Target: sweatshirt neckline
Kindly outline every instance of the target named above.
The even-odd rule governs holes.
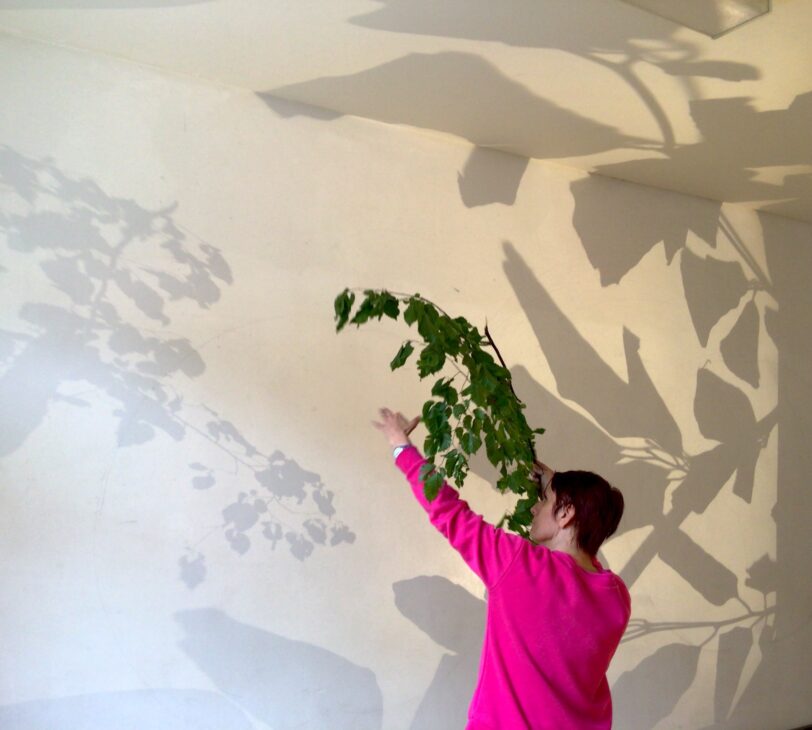
[[[574,557],[565,551],[555,550],[551,550],[551,552],[561,554],[569,562],[571,566],[575,568],[583,574],[593,576],[601,576],[605,575],[609,572],[595,559],[593,564],[597,569],[594,571],[589,571],[579,564]]]

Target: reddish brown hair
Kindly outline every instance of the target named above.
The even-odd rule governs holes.
[[[595,556],[603,542],[616,531],[624,510],[624,500],[621,492],[598,475],[591,472],[574,470],[575,471],[555,472],[550,485],[555,493],[554,514],[569,505],[574,506],[574,516],[571,524],[575,528],[578,546],[591,556]]]

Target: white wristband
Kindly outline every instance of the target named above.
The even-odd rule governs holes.
[[[410,446],[412,444],[402,444],[404,445],[399,445],[394,447],[393,450],[393,457],[395,460],[399,456],[401,452]]]

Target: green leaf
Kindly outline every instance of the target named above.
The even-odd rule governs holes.
[[[442,470],[438,471],[433,463],[428,461],[421,465],[419,473],[419,480],[423,483],[425,496],[430,501],[436,497],[444,481]]]
[[[515,529],[520,526],[530,525],[532,523],[533,517],[530,511],[531,504],[528,504],[528,500],[520,500],[520,502],[517,506],[517,508],[514,512],[512,518],[512,522]]]
[[[413,297],[409,301],[408,305],[404,313],[404,320],[410,327],[418,319],[423,309],[423,302]]]
[[[485,440],[486,452],[489,460],[492,464],[496,464],[502,461],[502,452],[496,439],[492,433],[486,434]]]
[[[461,488],[468,473],[468,462],[462,458],[457,464],[456,473],[456,484]]]
[[[535,500],[528,498],[526,499],[520,499],[517,503],[516,512],[527,512],[535,504]]]
[[[449,452],[445,455],[445,470],[447,474],[454,474],[456,471],[457,465],[461,457],[460,453],[456,449]]]
[[[383,307],[383,313],[393,319],[397,319],[399,312],[399,303],[397,299],[390,295],[384,302]]]
[[[427,499],[430,501],[434,500],[443,484],[444,478],[439,472],[434,472],[428,477],[424,483],[424,493]]]
[[[440,378],[435,383],[431,391],[432,395],[440,397],[447,403],[452,406],[458,402],[458,395],[456,390],[451,384],[453,378]]]
[[[430,344],[422,350],[418,360],[418,372],[421,379],[442,369],[445,363],[445,355],[443,351],[432,344]]]
[[[434,464],[429,461],[427,461],[421,465],[419,472],[419,481],[424,482],[428,476],[434,469]]]
[[[349,289],[345,289],[342,293],[337,296],[334,302],[335,318],[337,323],[336,330],[337,332],[344,328],[347,322],[353,304],[355,300],[355,294],[349,291]]]
[[[400,348],[394,359],[390,363],[391,370],[393,370],[403,366],[408,358],[414,350],[414,348],[411,342],[405,342]]]
[[[444,401],[435,401],[429,400],[423,404],[422,419],[427,428],[432,432],[440,429],[447,425],[447,420],[446,407]]]
[[[374,315],[374,304],[372,298],[368,295],[362,303],[354,316],[349,322],[358,326],[368,321],[370,317]]]
[[[424,303],[423,307],[418,316],[418,330],[421,336],[428,342],[433,343],[436,338],[439,314],[433,306]]]
[[[478,435],[470,431],[465,433],[461,440],[461,445],[466,454],[473,454],[478,450],[482,442]]]
[[[438,445],[438,451],[442,451],[450,447],[453,442],[450,428],[442,430],[440,441]]]
[[[384,290],[364,289],[364,299],[353,315],[355,295],[346,288],[334,301],[336,330],[340,331],[349,321],[359,326],[374,317],[398,319],[403,302],[403,318],[408,326],[415,324],[425,345],[405,341],[389,364],[392,370],[402,367],[417,348],[421,351],[416,364],[420,379],[442,370],[448,357],[461,363],[468,377],[459,393],[453,384],[456,377],[436,379],[431,390],[431,399],[423,403],[422,418],[428,432],[424,444],[424,452],[428,461],[420,471],[427,497],[434,498],[447,477],[461,487],[468,472],[468,457],[478,451],[484,443],[489,461],[498,469],[500,476],[497,485],[502,491],[510,491],[520,496],[515,510],[499,522],[529,540],[527,526],[532,520],[530,509],[537,499],[538,485],[531,477],[534,456],[533,440],[535,436],[545,433],[545,428],[530,428],[523,413],[526,405],[518,400],[511,387],[511,373],[483,348],[491,347],[489,341],[463,317],[450,318],[418,294],[400,298]],[[442,468],[434,465],[435,458],[443,463]],[[454,428],[448,421],[452,418],[457,419]]]

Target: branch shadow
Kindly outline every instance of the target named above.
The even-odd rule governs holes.
[[[495,66],[474,54],[448,51],[431,54],[414,53],[351,75],[327,77],[275,88],[258,94],[272,110],[285,117],[301,114],[310,115],[307,107],[293,109],[279,99],[331,109],[339,116],[352,114],[390,123],[404,124],[449,133],[487,147],[511,151],[511,146],[502,145],[498,139],[487,139],[493,132],[482,125],[482,115],[473,114],[472,109],[486,104],[500,109],[522,108],[524,112],[521,123],[513,117],[504,117],[510,139],[519,141],[516,149],[520,149],[530,141],[524,138],[528,120],[536,128],[545,129],[538,156],[551,159],[590,154],[629,145],[647,143],[645,139],[628,138],[620,134],[612,127],[589,119],[535,95],[523,85],[510,79]]]
[[[485,2],[451,2],[439,10],[425,1],[379,0],[382,7],[351,19],[352,24],[385,32],[498,43],[521,48],[553,49],[571,54],[619,77],[637,97],[660,129],[661,140],[647,143],[627,138],[618,144],[618,149],[645,146],[663,152],[663,158],[594,165],[591,169],[601,175],[661,187],[666,180],[673,190],[695,190],[705,197],[732,202],[776,200],[762,209],[790,217],[809,219],[809,201],[812,197],[812,177],[808,173],[788,174],[780,186],[759,182],[757,169],[780,165],[812,164],[812,138],[806,133],[812,116],[812,92],[798,96],[787,108],[758,111],[750,98],[704,99],[695,79],[713,78],[731,83],[761,79],[761,71],[752,64],[702,58],[705,44],[692,41],[673,23],[627,6],[587,0],[575,6],[551,1],[502,3],[497,7]],[[690,103],[700,143],[679,144],[663,106],[634,69],[642,64],[668,75],[680,77]],[[512,151],[534,158],[549,159],[544,138],[551,128],[539,126],[539,141]],[[474,116],[478,110],[471,108],[466,110]]]
[[[809,575],[808,555],[812,554],[812,535],[807,525],[812,510],[812,496],[808,487],[808,476],[812,470],[812,454],[808,446],[808,436],[812,429],[812,382],[806,365],[812,357],[812,291],[808,283],[808,273],[812,268],[812,247],[800,243],[811,240],[808,227],[768,214],[760,214],[771,288],[777,306],[764,323],[779,352],[777,421],[779,426],[777,501],[771,513],[776,525],[776,560],[766,554],[749,568],[746,584],[764,593],[775,592],[775,621],[760,636],[758,646],[761,658],[747,686],[739,687],[739,696],[724,718],[730,727],[745,725],[761,714],[764,697],[780,698],[780,705],[774,708],[776,719],[788,727],[811,721],[809,701],[809,657],[812,653],[812,582]],[[726,708],[727,693],[717,699],[717,722]],[[730,653],[743,651],[731,642]]]
[[[694,177],[697,169],[702,169],[702,186],[692,188],[703,197],[733,203],[738,202],[765,201],[760,210],[806,221],[810,218],[809,201],[812,197],[812,176],[808,173],[788,173],[780,186],[759,180],[759,170],[775,166],[795,166],[812,164],[812,137],[807,133],[812,117],[812,91],[799,95],[784,109],[759,111],[751,98],[699,99],[690,102],[691,113],[701,141],[669,149],[664,159],[647,159],[596,165],[594,170],[597,174],[649,184],[656,180],[674,180],[674,189],[680,189],[680,182]],[[731,128],[730,119],[736,119],[736,125]]]
[[[28,256],[57,297],[50,296],[48,302],[22,301],[30,293],[19,286],[17,323],[0,330],[0,408],[13,416],[0,422],[0,458],[8,457],[21,448],[57,403],[79,409],[95,407],[82,394],[103,394],[115,403],[111,414],[117,421],[117,448],[133,448],[149,443],[161,433],[180,443],[194,435],[235,462],[233,472],[248,470],[256,489],[243,491],[223,509],[222,533],[236,553],[243,554],[252,546],[248,532],[256,526],[273,547],[283,539],[296,559],[303,560],[317,547],[355,541],[351,529],[334,519],[333,492],[327,489],[319,476],[277,450],[269,454],[248,441],[239,427],[208,406],[187,406],[182,388],[170,381],[199,378],[206,370],[204,358],[190,340],[172,332],[172,314],[183,304],[207,310],[217,304],[223,287],[234,284],[231,269],[219,249],[184,232],[175,219],[176,204],[152,211],[132,200],[111,196],[92,180],[70,177],[50,159],[36,160],[5,146],[0,147],[0,183],[9,191],[0,207],[0,231],[11,254]],[[180,578],[191,589],[206,578],[205,555],[192,549],[179,560]],[[197,462],[189,465],[191,485],[196,489],[210,489],[218,484],[217,469]],[[289,514],[302,522],[291,526]]]
[[[686,73],[735,81],[758,79],[758,70],[751,65],[724,61],[696,61],[701,44],[689,42],[673,22],[651,16],[634,8],[618,4],[608,4],[595,0],[586,0],[575,6],[551,0],[536,2],[516,0],[495,6],[481,0],[470,2],[454,0],[438,8],[426,0],[377,0],[381,7],[350,19],[351,24],[375,30],[426,36],[502,43],[517,48],[554,49],[585,57],[597,52],[635,57],[641,56],[641,41],[666,41],[683,54],[672,53],[664,62],[668,73]]]
[[[377,31],[504,44],[515,47],[558,50],[589,62],[596,73],[616,75],[638,99],[658,127],[658,138],[637,138],[563,108],[529,91],[476,55],[453,52],[409,55],[348,76],[324,77],[268,90],[258,94],[283,117],[291,113],[280,100],[292,100],[317,108],[297,112],[325,120],[348,114],[451,133],[477,145],[458,183],[462,202],[470,207],[492,203],[513,204],[521,179],[520,163],[507,160],[498,182],[478,177],[480,148],[504,151],[527,158],[555,160],[624,149],[659,152],[663,157],[589,165],[590,170],[605,176],[680,191],[689,190],[708,198],[733,202],[761,201],[764,210],[808,220],[812,178],[808,173],[788,173],[779,185],[759,180],[760,168],[812,164],[812,138],[805,133],[812,115],[810,94],[799,95],[787,108],[759,111],[749,97],[704,99],[696,79],[711,78],[733,83],[760,79],[760,70],[752,64],[703,58],[706,46],[681,33],[675,24],[623,4],[609,4],[586,0],[576,6],[555,2],[507,2],[496,7],[485,2],[453,2],[440,9],[424,1],[380,0],[380,8],[350,19],[350,23]],[[664,107],[636,69],[642,66],[679,78],[689,100],[699,143],[680,144]],[[515,124],[503,109],[522,109],[522,124]]]
[[[257,94],[282,119],[302,115],[327,121],[349,114],[453,134],[476,145],[458,178],[459,191],[464,205],[473,207],[496,203],[513,205],[527,163],[523,151],[532,145],[535,157],[553,159],[594,154],[621,147],[650,146],[650,140],[621,135],[614,127],[589,119],[534,94],[483,59],[473,54],[449,51],[432,54],[414,53],[355,74],[321,78],[276,88]],[[497,120],[489,119],[482,113],[483,105],[495,109],[523,109],[522,119],[503,115]],[[491,164],[497,151],[509,153],[497,165]],[[528,134],[527,129],[544,131],[543,135]]]
[[[758,697],[781,696],[786,726],[808,718],[803,678],[787,668],[806,666],[812,643],[812,581],[797,579],[808,568],[799,557],[812,551],[812,542],[803,516],[812,512],[806,476],[812,466],[804,435],[809,432],[810,377],[799,364],[812,358],[809,335],[812,307],[806,273],[812,268],[810,248],[797,245],[810,234],[803,225],[765,213],[759,214],[766,255],[766,266],[756,258],[718,204],[687,197],[681,200],[682,223],[653,199],[640,206],[626,196],[627,187],[593,179],[572,185],[576,202],[574,222],[591,263],[600,272],[602,286],[616,284],[661,243],[668,263],[679,264],[688,311],[701,346],[718,349],[721,376],[704,367],[698,372],[693,411],[701,434],[719,445],[686,460],[687,472],[673,493],[671,513],[653,524],[655,529],[624,570],[624,577],[635,578],[655,551],[693,584],[686,571],[692,563],[706,565],[706,558],[682,540],[675,526],[690,513],[701,513],[715,499],[719,485],[733,479],[733,494],[748,503],[752,500],[757,459],[771,433],[778,427],[778,499],[768,519],[775,520],[778,562],[766,555],[749,567],[745,585],[763,592],[764,611],[747,610],[738,623],[704,624],[718,636],[713,728],[736,727],[764,715]],[[758,351],[766,337],[778,352],[778,401],[772,410],[757,417],[749,396],[763,384]],[[703,104],[700,125],[725,148],[736,142],[724,137],[713,103]],[[779,122],[794,126],[807,114],[812,95],[804,95]],[[771,137],[752,165],[781,159],[781,143]],[[755,136],[760,122],[746,103],[740,106],[744,129]],[[725,239],[738,258],[732,260],[716,250],[717,236]],[[670,545],[682,554],[682,567],[661,552]],[[716,603],[731,592],[735,576],[727,576],[728,587],[718,592]],[[612,221],[624,220],[622,231]],[[697,147],[691,154],[703,155]]]
[[[553,421],[557,427],[544,435],[544,446],[564,468],[593,468],[623,489],[629,507],[618,533],[643,526],[652,528],[619,573],[630,588],[656,556],[671,567],[712,605],[722,606],[733,600],[747,606],[740,595],[738,576],[680,528],[690,514],[702,514],[734,475],[733,494],[747,502],[752,498],[756,461],[778,419],[776,409],[758,419],[746,394],[704,366],[698,370],[693,410],[701,433],[718,445],[698,454],[685,454],[680,429],[655,387],[639,354],[639,338],[626,328],[623,334],[628,380],[620,379],[567,318],[512,244],[504,242],[504,272],[527,316],[556,381],[557,396],[534,381],[523,367],[511,370],[518,391],[528,395],[526,416],[532,425]],[[617,682],[616,692],[624,727],[650,727],[670,713],[695,676],[700,647],[677,643],[662,648]],[[665,230],[670,231],[675,246],[685,234],[676,220],[664,223],[655,215],[644,214],[653,223],[627,244],[603,237],[603,245],[617,252],[617,262],[603,257],[597,263],[604,286],[618,282],[641,258],[640,241],[652,241]],[[736,264],[742,282],[718,289],[707,302],[700,299],[701,287],[685,288],[699,338],[715,327],[722,315],[736,308],[750,289]],[[733,697],[741,675],[742,633],[731,630],[720,635],[721,671],[717,702],[718,713]],[[647,682],[658,682],[668,677],[679,677],[681,682],[668,684],[675,692],[658,693],[659,700],[641,708],[637,702]],[[769,614],[748,611],[739,621],[766,621]],[[701,625],[717,635],[727,623],[706,622]],[[658,629],[644,626],[633,631],[637,639]],[[697,272],[683,268],[684,281],[692,281]],[[748,654],[755,637],[748,627]],[[671,495],[670,507],[663,501],[667,489]],[[729,279],[731,271],[723,267],[720,275]],[[591,420],[565,403],[577,405]],[[586,238],[584,245],[588,252],[593,240]],[[623,217],[624,208],[618,208],[614,216]],[[718,273],[711,260],[710,274]],[[595,460],[584,467],[584,458]],[[686,252],[673,250],[672,257]]]

